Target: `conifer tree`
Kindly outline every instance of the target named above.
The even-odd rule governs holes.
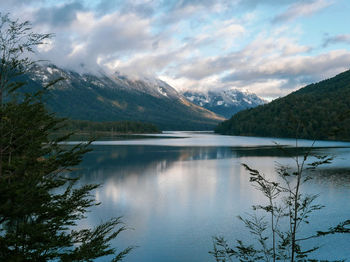
[[[79,188],[75,184],[79,178],[72,178],[69,174],[70,169],[80,163],[84,153],[89,151],[89,143],[72,146],[64,145],[70,134],[55,138],[51,138],[50,133],[58,130],[63,121],[46,109],[42,101],[47,88],[55,83],[53,82],[30,93],[24,93],[19,91],[25,84],[18,79],[35,63],[28,56],[39,45],[44,43],[52,35],[34,33],[29,22],[19,22],[19,20],[12,20],[8,14],[4,15],[0,14],[0,166],[0,261],[91,261],[96,258],[107,256],[113,261],[120,261],[132,248],[127,248],[118,253],[115,248],[111,247],[110,241],[116,238],[118,234],[126,229],[119,218],[114,218],[94,228],[81,229],[78,225],[80,220],[84,218],[88,208],[97,205],[92,193],[99,185],[85,185]]]

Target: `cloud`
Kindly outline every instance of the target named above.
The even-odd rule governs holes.
[[[34,17],[35,17],[34,24],[39,23],[46,23],[53,27],[68,25],[73,22],[76,18],[76,15],[78,11],[80,11],[85,10],[83,6],[80,2],[76,1],[74,2],[65,4],[52,7],[45,7],[40,9],[35,12]]]
[[[277,0],[279,1],[273,0],[263,0],[265,1],[257,0],[242,0],[238,1],[240,6],[251,9],[252,8],[256,8],[260,5],[272,5],[276,6],[277,5],[285,5],[290,4],[295,2],[295,0]]]
[[[47,52],[40,53],[41,58],[49,59],[60,66],[72,69],[81,69],[80,66],[83,63],[86,69],[91,70],[121,56],[126,56],[129,54],[153,49],[156,36],[150,31],[150,19],[142,18],[134,14],[123,14],[116,12],[99,17],[95,13],[88,11],[80,11],[75,13],[75,18],[65,27],[61,28],[53,40],[53,47]]]
[[[274,80],[282,81],[279,87],[280,94],[286,94],[294,90],[310,83],[319,81],[333,76],[350,68],[350,52],[346,50],[335,50],[328,53],[324,53],[316,56],[302,56],[280,57],[277,59],[265,59],[253,67],[249,67],[237,70],[237,71],[224,77],[222,80],[233,85],[238,85],[243,84],[252,88],[255,83],[270,81]],[[252,90],[260,95],[273,97],[277,95],[277,92],[273,93],[268,88],[264,90]]]
[[[102,14],[110,13],[111,12],[115,12],[118,8],[119,4],[119,0],[100,0],[96,7],[97,12],[98,12]]]
[[[332,44],[336,44],[341,43],[350,44],[350,34],[341,34],[343,35],[330,36],[332,37],[328,36],[326,37],[323,44],[323,47],[326,47]]]
[[[179,89],[197,89],[230,88],[247,89],[269,99],[284,95],[310,83],[325,79],[348,69],[350,64],[350,52],[346,50],[335,50],[317,55],[310,54],[310,47],[297,44],[297,40],[283,35],[276,37],[268,37],[264,34],[261,34],[253,41],[240,50],[223,55],[219,55],[205,58],[200,56],[194,58],[183,63],[179,63],[175,70],[165,78]]]
[[[205,57],[201,50],[207,48],[212,48],[224,50],[229,47],[241,36],[245,33],[245,28],[233,19],[214,23],[203,28],[201,32],[191,37],[187,37],[184,39],[175,39],[169,35],[169,33],[157,35],[157,40],[154,41],[152,45],[152,49],[146,48],[141,52],[129,57],[127,61],[122,61],[118,58],[114,61],[108,63],[109,68],[112,69],[129,72],[133,71],[142,74],[155,74],[166,71],[173,75],[178,72],[182,65],[191,67],[195,62],[196,57]],[[207,73],[204,69],[197,74],[203,75]],[[183,68],[182,70],[191,70]],[[201,70],[199,66],[197,70]]]
[[[48,59],[59,66],[79,71],[87,71],[94,72],[101,67],[110,71],[119,71],[126,74],[159,76],[180,90],[187,89],[198,89],[231,88],[246,89],[268,98],[278,97],[309,83],[327,78],[347,69],[350,64],[350,53],[346,50],[321,51],[322,43],[316,42],[316,38],[304,40],[308,32],[304,32],[303,20],[294,28],[285,23],[281,26],[277,23],[290,21],[299,17],[313,14],[336,2],[333,0],[220,0],[182,0],[178,1],[146,0],[125,1],[121,0],[102,0],[98,1],[82,0],[63,0],[56,3],[45,0],[32,1],[18,0],[3,0],[0,11],[11,9],[14,16],[33,21],[35,32],[52,32],[56,35],[48,44],[39,47],[38,59]],[[336,43],[350,43],[350,35],[324,36],[323,46],[329,46]],[[266,20],[266,14],[275,16],[272,25],[270,20]],[[279,10],[285,11],[276,15]]]
[[[13,6],[23,5],[27,5],[35,2],[38,3],[42,3],[46,1],[44,0],[3,0],[0,2],[4,5]]]
[[[169,6],[170,10],[178,10],[192,8],[198,8],[205,7],[209,8],[218,7],[229,7],[236,3],[234,2],[236,1],[228,0],[218,0],[220,1],[214,0],[179,0],[181,1],[176,1],[170,4]]]
[[[281,57],[277,60],[271,59],[266,59],[256,66],[251,68],[248,70],[241,70],[225,77],[224,81],[231,81],[256,79],[279,78],[277,79],[309,76],[313,76],[317,79],[322,76],[329,76],[328,72],[340,71],[348,69],[346,65],[350,65],[350,52],[346,50],[335,50],[328,53],[321,54],[317,56],[305,56]]]
[[[298,17],[311,15],[317,12],[322,9],[323,9],[335,3],[331,0],[307,0],[303,1],[299,1],[289,6],[286,11],[282,13],[275,17],[272,21],[273,23],[277,23],[290,21],[295,19]]]
[[[109,68],[110,71],[120,71],[129,75],[136,75],[141,76],[139,75],[154,76],[158,72],[162,71],[173,63],[177,61],[182,59],[184,55],[181,50],[176,50],[174,51],[164,52],[155,54],[147,53],[138,55],[133,57],[126,61],[116,59],[106,63],[105,65]]]
[[[179,77],[184,76],[191,79],[195,79],[199,80],[215,74],[225,74],[229,71],[248,71],[267,61],[277,61],[286,56],[291,56],[310,51],[310,47],[297,44],[295,39],[289,38],[284,36],[274,37],[268,37],[265,33],[261,33],[251,42],[238,51],[228,53],[224,55],[213,56],[204,58],[200,56],[191,60],[191,63],[185,63],[180,65],[176,76]]]
[[[104,15],[110,13],[112,13],[118,10],[122,13],[133,13],[139,15],[137,16],[146,17],[151,17],[156,11],[156,9],[160,7],[160,3],[156,2],[158,1],[146,0],[122,1],[115,0],[101,0],[96,7],[97,13]]]

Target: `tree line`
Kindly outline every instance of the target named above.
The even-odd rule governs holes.
[[[16,80],[18,76],[25,74],[34,63],[28,57],[28,53],[33,52],[36,46],[44,43],[51,35],[33,33],[30,23],[13,20],[7,15],[0,14],[0,261],[90,261],[102,257],[114,261],[120,261],[131,251],[132,247],[118,249],[110,243],[126,228],[119,217],[114,217],[92,228],[79,228],[79,223],[85,216],[90,207],[98,205],[92,193],[99,185],[89,184],[77,186],[78,177],[72,177],[68,175],[72,168],[80,163],[84,154],[90,150],[89,146],[90,142],[67,147],[61,144],[70,138],[70,134],[53,137],[49,135],[58,131],[65,125],[66,130],[108,130],[119,125],[81,121],[66,122],[49,111],[43,102],[43,96],[55,81],[38,88],[36,92],[26,93],[18,92],[26,83]],[[330,158],[323,156],[315,156],[317,161],[307,162],[310,152],[302,157],[295,158],[296,170],[283,166],[275,169],[283,182],[272,181],[259,171],[244,165],[250,175],[250,180],[267,200],[267,204],[254,206],[253,210],[259,210],[266,214],[265,218],[254,217],[241,219],[256,241],[253,245],[238,240],[236,246],[230,247],[223,237],[214,238],[214,247],[211,253],[217,261],[232,261],[234,257],[239,261],[287,261],[316,261],[308,258],[318,248],[304,249],[302,243],[309,239],[337,233],[350,233],[350,220],[344,221],[336,226],[300,239],[300,225],[311,223],[309,215],[323,207],[313,202],[318,197],[301,192],[301,185],[311,179],[305,172],[306,166],[313,170],[319,166],[331,162]],[[279,222],[282,219],[289,221],[290,230],[284,231]]]
[[[101,122],[97,122],[84,120],[76,120],[68,119],[64,122],[60,131],[70,131],[78,134],[81,133],[87,133],[91,134],[98,133],[102,133],[111,135],[118,134],[132,134],[137,133],[141,134],[148,133],[160,133],[159,129],[153,124],[140,122],[126,121]]]
[[[285,97],[280,98],[273,101],[268,104],[262,105],[255,108],[239,112],[230,119],[219,124],[215,130],[218,133],[224,134],[254,136],[279,137],[296,138],[295,130],[298,130],[298,137],[308,139],[342,140],[346,141],[350,140],[350,82],[350,70],[327,80],[322,81],[318,83],[309,85]]]

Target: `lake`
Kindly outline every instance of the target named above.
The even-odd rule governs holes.
[[[293,167],[293,160],[287,155],[294,152],[295,140],[251,137],[225,136],[202,132],[165,132],[157,138],[153,137],[138,139],[115,141],[107,140],[94,142],[92,152],[87,153],[78,172],[82,177],[79,183],[100,183],[104,185],[94,192],[97,200],[103,204],[93,209],[79,226],[93,226],[111,217],[123,216],[123,220],[131,229],[122,233],[113,244],[121,248],[131,245],[137,247],[126,257],[125,261],[136,262],[167,261],[171,262],[200,261],[215,261],[208,253],[212,248],[212,237],[218,235],[224,236],[232,246],[236,238],[251,241],[251,237],[237,217],[251,212],[251,205],[263,202],[262,194],[249,183],[249,173],[241,166],[243,162],[271,177],[275,177],[275,167],[277,163]],[[331,165],[323,166],[313,174],[314,178],[302,187],[303,192],[320,194],[317,202],[327,206],[313,215],[311,225],[302,229],[305,233],[326,228],[350,217],[350,143],[340,142],[316,141],[312,152],[321,155],[329,155],[335,157]],[[321,239],[316,243],[322,246],[315,256],[319,258],[343,259],[350,258],[350,235],[341,235]],[[312,141],[300,140],[298,144],[299,155],[306,151],[306,147],[312,146]],[[290,147],[285,152],[276,147],[275,142]]]

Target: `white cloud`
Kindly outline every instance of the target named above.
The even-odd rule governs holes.
[[[48,44],[39,47],[40,54],[39,58],[51,60],[55,64],[72,69],[93,71],[97,68],[102,67],[112,72],[119,71],[129,74],[158,76],[179,90],[188,89],[233,88],[246,89],[268,98],[284,95],[300,86],[329,77],[348,68],[350,64],[350,55],[348,50],[335,50],[321,52],[319,48],[322,44],[307,40],[308,45],[302,43],[306,36],[302,23],[292,27],[287,23],[273,24],[261,12],[280,10],[285,10],[274,18],[275,22],[290,21],[302,16],[309,16],[335,3],[335,0],[278,0],[278,9],[274,9],[276,4],[276,0],[246,0],[224,1],[207,0],[157,1],[119,1],[101,0],[95,9],[83,1],[60,1],[59,5],[35,1],[27,2],[23,0],[6,0],[0,8],[0,12],[11,8],[15,16],[34,21],[35,32],[54,32],[56,36]],[[350,38],[348,34],[323,37],[323,45],[328,47],[335,43],[350,43]],[[61,17],[65,21],[58,21]]]
[[[54,48],[54,43],[52,39],[46,39],[45,42],[44,42],[37,47],[39,53],[40,52],[48,52]]]
[[[333,44],[343,43],[350,44],[350,34],[340,34],[342,35],[331,36],[327,36],[324,41],[323,46],[326,47],[332,44]]]
[[[290,21],[298,17],[311,15],[318,11],[327,7],[333,4],[335,2],[332,0],[308,0],[304,1],[299,1],[289,6],[286,11],[279,15],[274,18],[273,22],[278,23],[276,22],[281,22]]]
[[[60,30],[60,31],[53,40],[55,48],[51,48],[50,52],[47,52],[41,55],[59,65],[73,69],[79,68],[82,63],[90,70],[98,66],[97,59],[101,65],[109,62],[119,56],[124,56],[129,53],[138,52],[152,49],[153,44],[155,37],[151,32],[150,19],[140,17],[134,14],[123,14],[116,12],[97,17],[96,14],[90,11],[79,11],[76,15],[75,19],[68,25]]]

